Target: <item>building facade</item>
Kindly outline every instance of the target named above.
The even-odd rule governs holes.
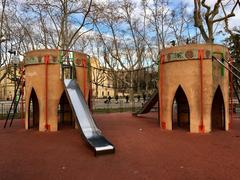
[[[0,100],[12,100],[14,96],[14,91],[15,87],[14,85],[14,81],[11,80],[11,78],[9,78],[9,75],[6,75],[5,74],[8,69],[9,67],[7,66],[4,66],[0,68],[0,78],[1,78],[5,75],[5,76],[0,82]],[[11,68],[13,68],[10,70],[14,70],[13,67],[10,67]]]
[[[92,74],[92,93],[93,97],[98,98],[105,98],[109,96],[114,97],[114,91],[113,82],[111,78],[110,79],[110,74],[108,74],[108,69],[105,69],[105,70],[101,67],[98,59],[94,57],[91,58]]]

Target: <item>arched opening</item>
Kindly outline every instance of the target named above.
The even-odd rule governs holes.
[[[74,127],[75,125],[75,123],[71,107],[67,98],[65,91],[64,91],[60,99],[60,101],[58,107],[58,130],[68,127]]]
[[[28,126],[29,130],[31,128],[38,128],[39,126],[39,104],[38,99],[36,93],[34,89],[32,89],[31,94],[29,99],[28,114]]]
[[[190,129],[190,110],[188,101],[186,96],[181,86],[179,86],[177,90],[173,101],[172,110],[172,129],[174,129],[179,128],[184,129],[189,131]]]
[[[225,130],[225,110],[224,101],[221,89],[220,90],[220,86],[219,85],[216,91],[212,102],[211,119],[211,125],[212,131],[215,130]]]

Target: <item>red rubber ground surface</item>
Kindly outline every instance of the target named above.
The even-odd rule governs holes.
[[[191,134],[182,130],[168,131],[160,130],[157,120],[153,116],[137,118],[128,113],[107,114],[95,115],[99,128],[103,131],[106,138],[110,140],[116,147],[116,153],[114,154],[95,157],[93,153],[84,142],[81,138],[79,132],[73,129],[67,128],[61,131],[54,133],[43,133],[32,130],[27,131],[23,129],[23,123],[19,121],[14,122],[14,127],[10,129],[0,129],[0,179],[45,179],[80,179],[78,180],[99,179],[112,180],[119,179],[123,180],[128,179],[135,179],[139,180],[144,179],[240,179],[240,120],[235,120],[233,129],[229,132],[219,131],[204,135],[196,134]],[[0,127],[3,126],[4,121],[0,121]]]

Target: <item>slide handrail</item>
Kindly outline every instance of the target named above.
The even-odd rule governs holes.
[[[215,60],[220,64],[226,69],[230,72],[239,80],[240,80],[240,77],[229,68],[226,66],[225,65],[225,64],[221,62],[222,61],[218,59],[214,56],[212,56],[212,60]]]

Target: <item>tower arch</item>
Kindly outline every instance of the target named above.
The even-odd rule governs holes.
[[[223,94],[221,89],[219,85],[218,86],[213,97],[212,103],[211,114],[211,129],[212,131],[217,130],[225,130],[225,108]]]
[[[28,129],[34,128],[35,130],[35,128],[39,128],[39,103],[38,98],[36,92],[34,88],[32,88],[31,91],[28,104]]]
[[[75,123],[74,118],[71,107],[70,105],[66,94],[65,91],[63,91],[60,97],[59,102],[57,108],[58,120],[57,127],[58,125],[58,130],[62,129],[68,126],[69,127],[74,127]]]
[[[180,128],[183,129],[190,131],[190,108],[187,97],[181,85],[179,85],[175,93],[175,95],[173,99],[172,106],[172,129]]]

